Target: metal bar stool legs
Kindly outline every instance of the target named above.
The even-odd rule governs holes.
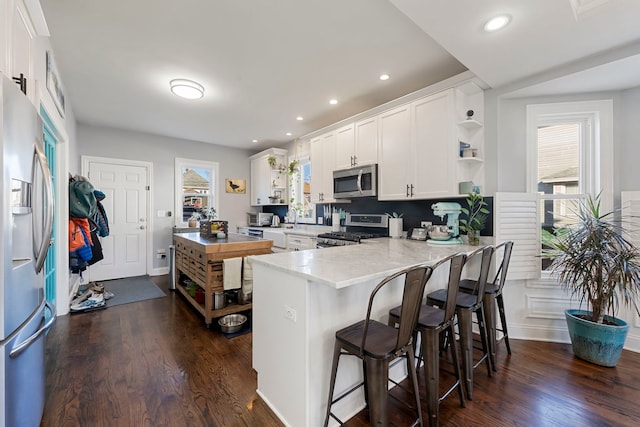
[[[341,329],[336,332],[327,405],[324,426],[328,426],[329,418],[333,418],[341,424],[343,423],[331,410],[332,405],[363,385],[371,424],[377,426],[388,426],[388,412],[387,405],[390,361],[406,356],[408,372],[415,401],[412,406],[407,402],[402,403],[416,410],[417,418],[413,425],[423,425],[422,414],[418,389],[413,340],[425,286],[433,270],[430,266],[422,265],[398,272],[386,278],[378,284],[371,294],[365,319]],[[399,317],[398,328],[371,319],[372,309],[375,297],[381,288],[400,276],[404,276],[404,286],[402,294],[401,316]],[[335,384],[340,356],[349,355],[359,358],[362,362],[364,381],[334,398]]]
[[[472,316],[475,310],[458,308],[457,314],[458,320],[458,326],[460,337],[460,343],[462,358],[462,364],[468,400],[472,400],[473,396],[473,370],[483,362],[486,364],[488,376],[491,377],[493,370],[489,353],[487,330],[483,312],[482,305],[475,311],[479,327],[479,332],[483,354],[479,360],[474,364],[473,355],[474,347],[473,345]]]
[[[510,346],[505,312],[503,296],[501,293],[496,296],[495,301],[496,301],[501,322],[502,330],[503,335],[502,340],[504,340],[507,351],[510,356],[512,353]],[[495,340],[495,327],[494,329],[494,338]],[[494,341],[497,347],[497,340]]]
[[[502,259],[492,282],[487,282],[485,288],[483,300],[484,308],[492,366],[494,371],[497,369],[496,362],[497,346],[500,341],[504,340],[509,356],[511,352],[508,336],[506,317],[504,308],[503,291],[506,281],[510,258],[513,246],[513,241],[506,241],[495,247],[494,254],[494,260],[498,258],[498,254],[502,252]],[[460,292],[465,293],[472,294],[477,291],[478,285],[478,280],[461,280],[460,285]],[[500,317],[501,325],[501,329],[497,328],[496,308]],[[502,337],[498,340],[497,333],[498,331],[502,333]]]
[[[442,260],[432,267],[435,269],[442,264],[450,262],[449,278],[446,290],[448,303],[444,309],[423,305],[421,307],[416,329],[421,335],[421,357],[424,361],[424,368],[429,425],[433,427],[438,425],[439,417],[439,403],[444,399],[457,387],[459,393],[461,406],[465,407],[464,393],[462,389],[462,378],[455,340],[451,344],[452,359],[456,381],[441,397],[439,393],[440,358],[441,344],[446,333],[454,336],[454,323],[456,307],[456,299],[462,268],[466,259],[465,254],[456,254]],[[401,307],[395,307],[389,311],[389,325],[397,324],[401,314]],[[417,333],[413,339],[416,342]]]
[[[488,344],[487,330],[483,310],[484,291],[493,252],[493,246],[485,246],[476,250],[470,254],[467,259],[477,256],[481,256],[480,274],[477,282],[477,287],[473,294],[458,293],[455,302],[461,350],[463,370],[467,392],[467,398],[472,401],[473,395],[473,369],[484,361],[487,365],[488,375],[491,376],[492,367]],[[474,365],[473,356],[473,326],[472,318],[474,312],[478,321],[483,354],[478,363]],[[447,304],[448,298],[446,290],[442,289],[427,294],[427,304],[443,307]],[[451,341],[456,341],[454,336]]]
[[[454,384],[440,397],[439,392],[440,359],[438,355],[440,351],[441,333],[433,329],[423,329],[421,333],[422,343],[422,354],[424,362],[424,366],[426,389],[429,426],[434,427],[438,426],[439,422],[439,405],[456,387],[458,390],[460,403],[463,408],[466,407],[466,403],[462,386],[462,378],[460,364],[458,358],[458,352],[455,340],[451,341],[451,354],[456,380]],[[453,323],[452,323],[445,331],[455,337]]]

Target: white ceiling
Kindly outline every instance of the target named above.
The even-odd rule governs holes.
[[[79,122],[126,129],[255,150],[282,144],[310,132],[469,69],[492,87],[502,87],[534,75],[630,45],[640,44],[640,0],[546,0],[524,1],[502,0],[206,0],[141,0],[131,1],[41,0],[67,97]],[[573,77],[559,76],[557,81],[528,90],[527,94],[548,90],[599,90],[594,75],[617,76],[604,80],[611,90],[640,85],[640,73],[629,72],[621,79],[621,70],[637,70],[637,58],[617,58],[610,65],[596,64],[589,70],[572,70]],[[205,98],[194,101],[181,100],[169,92],[169,80],[177,78],[194,79],[206,87]],[[487,19],[497,13],[510,13],[513,22],[501,32],[486,34],[480,30]],[[392,78],[384,83],[377,77],[388,72]],[[327,102],[334,97],[341,101],[334,107]],[[295,119],[299,114],[306,119],[300,122]]]

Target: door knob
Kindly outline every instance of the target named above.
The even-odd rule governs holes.
[[[140,228],[142,230],[146,229],[145,228],[145,226],[144,225],[140,225],[139,229]]]

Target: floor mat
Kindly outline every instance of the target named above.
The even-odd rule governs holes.
[[[113,293],[113,297],[107,300],[108,307],[131,303],[151,299],[167,296],[155,283],[153,283],[148,275],[133,277],[97,282],[103,284],[106,290]]]

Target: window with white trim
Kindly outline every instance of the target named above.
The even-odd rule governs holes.
[[[289,208],[295,210],[298,222],[303,223],[315,223],[315,206],[311,201],[311,163],[309,155],[305,155],[297,157],[291,158],[290,161],[298,161],[290,176],[290,183],[289,187],[290,191]]]
[[[210,162],[198,160],[181,158],[175,158],[175,224],[179,227],[186,227],[189,219],[194,214],[200,214],[208,208],[213,207],[219,215],[218,206],[218,171],[219,167],[217,162]]]
[[[594,196],[601,192],[602,209],[606,211],[612,208],[613,175],[612,171],[613,151],[612,128],[612,101],[588,101],[565,103],[528,105],[527,110],[527,172],[528,191],[538,194],[540,228],[552,232],[556,228],[573,222],[573,212],[578,201],[588,195]],[[544,272],[551,260],[541,260],[542,278],[549,276]]]

